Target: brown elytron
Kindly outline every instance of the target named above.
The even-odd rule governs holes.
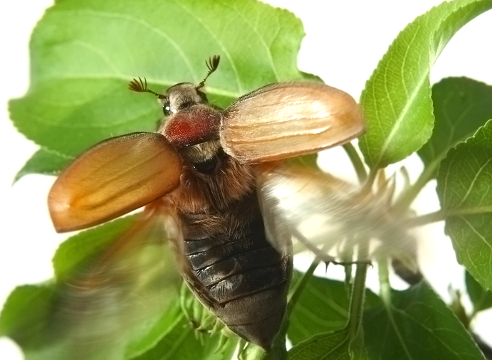
[[[147,204],[147,213],[172,218],[177,225],[170,235],[182,276],[196,296],[233,331],[245,339],[268,349],[281,325],[286,306],[286,297],[291,274],[290,238],[275,239],[278,233],[266,233],[264,219],[272,216],[259,206],[256,178],[260,171],[264,177],[267,168],[257,164],[310,153],[348,141],[362,133],[364,126],[359,110],[354,100],[344,92],[319,83],[284,83],[268,85],[242,97],[223,111],[209,105],[206,96],[201,90],[207,77],[218,68],[219,57],[213,57],[207,64],[209,71],[206,78],[197,85],[186,83],[175,84],[162,95],[149,90],[145,79],[133,80],[129,86],[132,91],[152,93],[158,97],[166,117],[156,133],[131,134],[108,140],[89,150],[68,167],[53,186],[49,198],[50,212],[57,231],[67,231],[95,225]],[[145,146],[137,147],[141,141]]]

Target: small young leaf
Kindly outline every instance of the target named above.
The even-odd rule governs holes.
[[[283,160],[286,163],[291,164],[294,166],[299,166],[301,167],[315,170],[319,170],[319,168],[317,163],[318,157],[318,153],[313,153],[315,154],[311,154],[290,158]]]
[[[492,292],[484,289],[473,277],[467,270],[465,273],[465,278],[466,288],[471,301],[472,301],[474,312],[485,310],[492,307]]]
[[[448,212],[452,211],[461,215],[450,216],[446,219],[445,230],[446,234],[450,236],[459,263],[465,266],[475,279],[486,289],[492,289],[492,229],[490,225],[492,218],[492,194],[490,187],[492,180],[492,121],[489,121],[482,127],[473,136],[449,151],[446,157],[441,163],[437,176],[437,191],[442,209]]]
[[[53,175],[59,172],[59,170],[67,166],[69,162],[73,160],[73,158],[64,156],[58,153],[44,148],[40,148],[37,152],[35,152],[19,171],[16,175],[14,181],[15,182],[24,176],[30,174],[34,174]]]
[[[400,161],[416,151],[426,143],[431,135],[434,121],[429,77],[431,68],[445,46],[455,33],[469,21],[492,7],[492,0],[459,0],[443,3],[417,18],[402,31],[393,42],[368,81],[361,96],[361,103],[368,130],[359,143],[367,163],[372,167],[379,168]]]
[[[431,137],[427,143],[417,152],[427,169],[430,167],[433,169],[432,177],[437,172],[437,168],[440,162],[445,156],[448,150],[459,142],[464,140],[472,134],[489,119],[492,119],[492,87],[477,81],[466,78],[446,78],[433,86],[432,91],[432,98],[434,107],[435,123],[434,129]]]
[[[256,1],[240,0],[228,3],[206,0],[162,1],[142,0],[137,2],[130,0],[81,0],[77,1],[60,1],[47,11],[33,32],[30,46],[32,67],[30,88],[25,97],[10,101],[11,118],[20,131],[41,146],[67,156],[75,156],[88,147],[106,138],[137,131],[152,131],[162,114],[153,97],[137,94],[127,90],[127,85],[133,77],[146,77],[150,88],[158,92],[177,83],[187,81],[198,84],[207,72],[205,61],[210,55],[221,55],[219,70],[208,79],[204,89],[214,105],[225,106],[237,97],[268,83],[284,80],[301,79],[306,76],[297,69],[297,56],[304,33],[300,20],[287,11]]]
[[[470,335],[452,312],[425,283],[421,283],[405,291],[392,291],[391,296],[392,302],[388,307],[382,305],[365,312],[363,320],[366,348],[370,358],[375,358],[383,360],[406,359],[433,360],[437,359],[456,360],[485,360],[477,346],[473,341]]]

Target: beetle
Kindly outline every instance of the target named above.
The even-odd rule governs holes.
[[[291,235],[282,229],[282,222],[278,223],[270,209],[275,207],[268,184],[277,179],[278,169],[283,160],[345,143],[362,134],[364,130],[362,115],[354,99],[345,92],[321,83],[309,82],[289,82],[266,85],[239,98],[223,111],[209,104],[203,88],[208,77],[218,68],[220,57],[214,56],[206,63],[209,70],[204,80],[197,85],[184,82],[170,87],[162,95],[149,90],[145,79],[134,79],[129,86],[132,91],[153,93],[163,108],[164,119],[155,133],[133,133],[105,140],[86,151],[69,165],[58,177],[48,196],[49,211],[56,230],[62,232],[83,229],[103,223],[144,206],[144,212],[137,221],[138,229],[122,236],[126,245],[141,237],[142,229],[152,226],[157,218],[162,220],[161,230],[169,238],[183,278],[198,299],[230,329],[241,337],[268,350],[283,320],[292,267],[292,256],[289,243]]]

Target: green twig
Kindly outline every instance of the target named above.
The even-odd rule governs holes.
[[[445,220],[450,217],[458,217],[460,216],[477,214],[492,213],[492,206],[487,206],[465,207],[462,208],[442,210],[442,209],[435,212],[419,216],[408,220],[407,226],[410,228],[411,227],[423,226],[428,224]]]
[[[391,287],[389,277],[389,272],[387,258],[382,260],[378,261],[378,272],[380,288],[380,295],[383,302],[388,306],[391,302]]]
[[[393,208],[405,211],[404,210],[408,209],[412,203],[421,191],[426,184],[435,176],[436,169],[439,164],[439,161],[435,161],[430,164],[426,166],[424,170],[420,175],[416,182],[412,185],[405,189],[398,199],[397,199]]]
[[[348,329],[349,337],[352,339],[356,337],[358,333],[361,324],[364,300],[365,290],[365,285],[368,263],[358,263],[354,280],[350,302],[349,313],[349,318]],[[367,255],[361,250],[358,255],[358,259],[366,259]]]
[[[359,155],[354,146],[350,143],[347,143],[343,145],[343,147],[353,165],[357,175],[359,182],[362,183],[366,180],[367,176],[367,173],[364,165]]]
[[[372,168],[369,172],[368,176],[363,184],[363,187],[364,191],[371,191],[373,185],[380,169],[376,168]]]
[[[311,264],[307,271],[303,274],[301,278],[296,284],[289,300],[288,314],[289,317],[293,309],[309,280],[312,276],[320,261],[317,257]]]

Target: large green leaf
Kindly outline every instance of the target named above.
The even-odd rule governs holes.
[[[442,359],[451,360],[481,360],[485,359],[467,331],[447,306],[425,283],[421,283],[405,291],[392,291],[390,304],[371,309],[364,313],[363,323],[366,348],[370,359],[389,360],[399,359],[428,360]]]
[[[349,348],[348,331],[345,329],[335,331],[326,333],[318,334],[307,340],[298,344],[289,350],[289,359],[294,360],[320,360],[325,359],[348,360],[353,360],[349,353]]]
[[[316,277],[312,277],[304,289],[292,312],[289,321],[288,336],[294,345],[317,334],[341,329],[346,325],[348,316],[348,289],[344,283]]]
[[[345,283],[338,281],[313,276],[306,285],[291,314],[289,321],[288,336],[294,346],[295,345],[319,333],[329,333],[329,332],[342,329],[346,325],[348,317],[349,301],[349,289]],[[378,303],[378,297],[367,289],[365,299],[365,305],[367,309]],[[301,276],[297,272],[295,276]]]
[[[163,310],[159,316],[153,319],[138,329],[134,336],[129,339],[126,351],[126,358],[131,359],[142,355],[155,348],[161,342],[163,338],[179,328],[183,318],[183,314],[179,305],[179,302],[172,298],[172,294],[168,297],[174,301],[163,303]],[[145,309],[140,308],[139,311],[145,311]]]
[[[31,85],[25,97],[10,101],[11,116],[17,128],[29,138],[48,150],[55,151],[63,156],[75,156],[87,147],[107,138],[135,131],[151,131],[162,114],[153,97],[133,93],[126,88],[132,77],[147,77],[150,87],[158,91],[182,81],[198,83],[206,74],[205,60],[216,53],[222,57],[219,70],[208,80],[206,90],[212,103],[224,106],[240,95],[271,82],[307,77],[297,69],[297,55],[304,32],[300,20],[286,10],[275,8],[257,1],[241,0],[230,2],[218,2],[214,0],[142,0],[137,2],[130,0],[81,0],[77,1],[59,1],[49,9],[33,31],[31,42]],[[42,166],[31,164],[30,170]]]
[[[439,163],[445,156],[448,150],[459,142],[464,140],[471,135],[488,120],[492,118],[492,87],[483,83],[467,78],[446,78],[433,86],[432,91],[432,98],[434,107],[435,123],[434,129],[431,137],[427,143],[417,152],[422,160],[430,176],[435,176]]]
[[[236,338],[223,338],[220,334],[200,336],[196,329],[194,329],[186,319],[182,318],[168,335],[163,338],[153,349],[133,359],[138,360],[163,360],[167,359],[192,360],[224,360],[231,359],[237,344]]]
[[[492,229],[490,225],[492,221],[492,192],[490,186],[492,182],[492,121],[489,121],[482,127],[473,136],[449,151],[446,157],[441,163],[437,176],[437,191],[442,209],[449,213],[453,213],[456,215],[446,218],[445,231],[451,238],[457,257],[458,262],[464,265],[476,280],[486,289],[492,289]]]
[[[402,31],[393,42],[368,81],[361,96],[361,102],[367,125],[367,133],[361,138],[360,147],[368,164],[372,167],[382,167],[402,160],[423,146],[431,136],[434,122],[430,83],[429,79],[431,68],[445,46],[455,33],[469,21],[492,7],[492,0],[458,0],[443,3],[417,18]]]
[[[45,337],[39,330],[48,327],[49,315],[55,294],[55,288],[54,284],[38,285],[26,285],[17,287],[9,296],[4,306],[0,315],[0,336],[9,336],[21,346],[25,352],[34,350],[46,346]]]

